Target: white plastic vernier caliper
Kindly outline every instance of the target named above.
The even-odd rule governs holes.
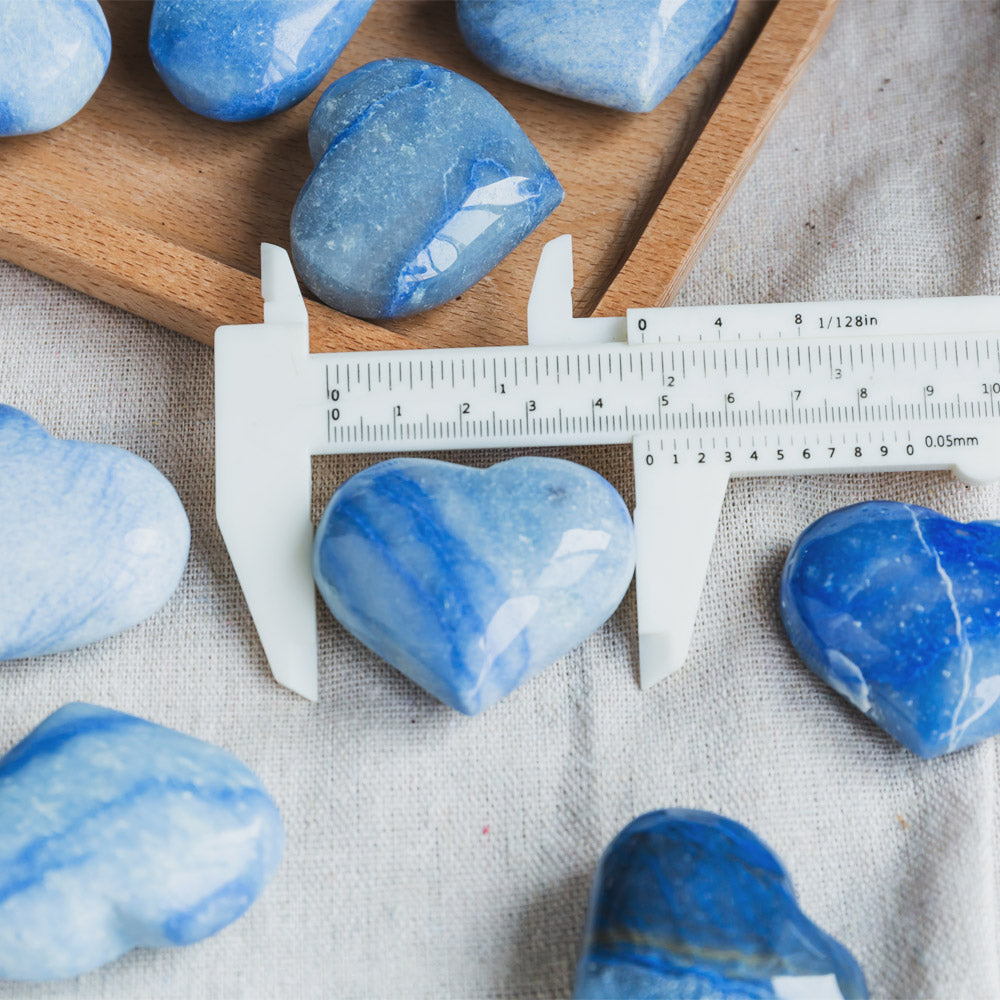
[[[641,686],[646,687],[680,669],[687,653],[729,476],[948,468],[973,485],[1000,477],[1000,297],[633,309],[623,318],[572,318],[572,245],[565,235],[544,247],[528,304],[528,346],[310,355],[307,313],[287,254],[277,246],[262,245],[263,324],[221,327],[215,332],[217,518],[274,677],[306,698],[317,698],[317,649],[310,510],[312,454],[632,443],[635,474],[636,584]]]

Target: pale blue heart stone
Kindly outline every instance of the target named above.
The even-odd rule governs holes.
[[[737,0],[530,0],[457,0],[458,23],[467,45],[480,60],[501,75],[557,94],[621,110],[645,113],[655,108],[715,45],[731,22]]]
[[[150,24],[149,50],[155,68],[173,95],[185,106],[203,116],[224,121],[249,121],[285,110],[306,98],[327,74],[369,10],[372,0],[156,0]]]
[[[190,536],[188,518],[173,487],[159,471],[138,456],[116,447],[53,438],[26,413],[0,404],[0,661],[75,648],[121,631],[145,619],[164,604],[176,588],[186,563]]]
[[[258,896],[276,868],[283,850],[283,828],[277,808],[255,775],[241,762],[220,748],[147,721],[101,707],[74,702],[53,713],[0,760],[0,979],[43,980],[73,977],[103,965],[135,947],[160,947],[190,944],[217,932],[242,914]]]
[[[1000,732],[1000,522],[986,521],[962,524],[921,506],[878,500],[833,511],[807,527],[788,554],[781,582],[781,613],[788,636],[807,666],[903,745],[922,757],[934,757],[966,747]]]
[[[675,808],[648,813],[631,822],[609,845],[595,874],[573,995],[576,1000],[709,1000],[726,997],[735,1000],[863,1000],[869,996],[863,972],[846,948],[811,922],[800,909],[789,876],[775,855],[746,827],[713,813]]]
[[[531,457],[508,460],[485,470],[425,459],[402,458],[379,463],[350,478],[333,496],[319,523],[314,550],[314,572],[321,594],[335,617],[358,639],[442,702],[471,716],[482,711],[582,641],[615,611],[631,581],[635,559],[632,519],[617,491],[596,472],[568,461]]]
[[[358,317],[383,319],[411,315],[437,306],[460,294],[489,272],[560,204],[564,192],[536,149],[508,112],[479,85],[447,69],[414,60],[390,59],[369,63],[333,83],[320,98],[309,125],[309,147],[316,166],[297,199],[291,223],[291,250],[298,273],[313,293],[333,308]]]
[[[0,0],[0,136],[11,136],[43,132],[61,124],[79,112],[90,99],[103,78],[110,59],[111,36],[98,0]]]

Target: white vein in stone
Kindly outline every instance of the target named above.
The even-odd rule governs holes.
[[[914,510],[907,505],[918,538],[925,551],[933,558],[951,607],[955,620],[957,637],[960,644],[960,663],[963,675],[962,680],[962,692],[952,716],[952,722],[949,732],[948,751],[955,750],[960,737],[971,722],[975,720],[982,712],[973,715],[959,727],[958,719],[968,699],[971,682],[971,672],[973,653],[956,600],[952,580],[944,569],[937,551],[928,544],[920,527],[919,520]]]
[[[857,707],[863,713],[868,714],[872,707],[869,688],[863,673],[858,665],[838,649],[828,648],[827,655],[830,663],[835,669],[828,678],[830,684],[842,696]]]

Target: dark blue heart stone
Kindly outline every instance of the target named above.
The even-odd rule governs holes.
[[[779,861],[757,837],[740,824],[712,813],[670,808],[645,814],[628,825],[607,848],[595,875],[574,991],[575,1000],[655,1000],[733,997],[826,1000],[868,997],[864,974],[849,951],[815,925],[800,910],[788,876]]]
[[[934,757],[957,750],[1000,732],[1000,523],[987,521],[962,524],[924,507],[878,500],[830,512],[809,526],[796,542],[787,559],[781,582],[781,611],[786,630],[796,650],[810,668],[902,744],[921,757]]]

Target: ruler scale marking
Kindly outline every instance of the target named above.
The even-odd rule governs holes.
[[[761,355],[759,348],[752,363],[749,352],[745,352],[745,362],[751,366],[743,374],[744,378],[751,379],[754,373],[754,362],[763,365],[771,383],[781,378],[785,384],[782,394],[787,403],[781,406],[765,405],[772,400],[754,400],[756,421],[763,426],[790,425],[818,420],[851,423],[876,419],[896,419],[900,410],[894,393],[875,406],[867,402],[867,390],[864,404],[859,406],[852,400],[836,399],[836,389],[833,398],[825,391],[820,401],[823,409],[822,419],[814,411],[816,407],[804,408],[796,405],[791,397],[799,383],[811,384],[814,392],[818,388],[807,363],[803,370],[801,355],[798,359],[789,352],[785,357],[789,367],[782,365],[780,371],[769,360],[769,352]],[[414,398],[419,398],[423,393],[428,371],[433,371],[434,366],[415,365],[410,358],[396,370],[404,375],[401,380],[387,365],[383,370],[384,358],[372,356],[370,360],[359,360],[357,364],[364,377],[359,381],[362,385],[371,384],[370,398],[382,392],[390,399],[400,398],[408,393]],[[601,427],[633,426],[631,419],[619,425],[615,411],[615,396],[609,400],[606,376],[608,365],[619,368],[621,385],[629,394],[642,393],[642,386],[648,381],[650,370],[657,368],[656,364],[625,364],[624,360],[631,350],[626,344],[617,351],[618,357],[610,353],[599,352],[594,359],[597,363],[598,381],[592,385],[595,391],[600,385],[603,394],[595,403],[600,402],[603,420]],[[932,420],[973,418],[983,412],[977,401],[965,401],[960,388],[951,387],[950,399],[938,401],[932,396],[943,394],[928,382],[925,397],[905,404],[904,415],[910,419]],[[695,399],[685,400],[689,417],[697,425],[707,419],[719,426],[730,422],[722,411],[704,409],[702,404]],[[976,354],[982,357],[986,341],[972,340],[979,352],[970,350],[968,363],[963,361],[963,352],[951,351],[952,364],[944,368],[938,367],[939,374],[953,368],[961,374],[964,364],[974,371]],[[892,367],[879,364],[879,353],[869,351],[865,362],[868,368],[875,362],[875,376],[884,375]],[[701,396],[703,391],[679,382],[673,388],[673,395]],[[710,366],[706,363],[699,375],[704,382],[719,373],[720,367],[715,359],[715,364]],[[861,352],[846,351],[843,365],[859,364]],[[470,350],[532,352],[533,348],[483,348]],[[743,407],[736,410],[736,423],[743,425],[748,415]],[[933,366],[936,342],[927,343],[928,362]],[[995,394],[990,394],[988,402],[990,415],[995,416],[997,411]],[[469,368],[465,373],[466,382],[474,377],[477,390],[481,385],[481,379]],[[659,369],[663,372],[667,371],[668,354],[660,353]],[[557,359],[543,357],[532,359],[536,362],[549,362],[549,375],[552,376],[552,362]],[[463,383],[456,370],[454,389],[461,394]],[[351,390],[343,390],[346,396],[357,399],[356,385],[352,384]],[[340,406],[345,421],[351,421],[350,407]],[[323,361],[324,385],[330,381],[328,365]],[[585,387],[587,382],[581,365],[578,385]],[[368,422],[372,424],[387,423],[377,420],[375,414],[367,413]],[[825,345],[828,354],[832,357],[834,348],[840,353],[840,345]],[[382,430],[382,439],[392,440],[392,431]],[[501,361],[507,366],[511,359],[505,356]],[[470,429],[469,437],[478,437],[478,433]],[[449,359],[448,369],[455,367],[453,359]],[[682,367],[686,367],[683,353],[680,358]],[[497,359],[493,358],[490,365],[497,367]],[[540,367],[538,382],[544,380]],[[944,350],[938,350],[938,363]],[[567,385],[560,375],[560,386]],[[476,372],[481,371],[481,362],[476,367]],[[359,415],[353,419],[362,420],[363,416]],[[560,374],[563,369],[560,357]],[[724,377],[729,373],[726,366]],[[336,377],[341,375],[338,367]],[[412,374],[412,389],[409,381]],[[833,381],[843,382],[843,378]],[[677,405],[671,400],[671,406]]]

